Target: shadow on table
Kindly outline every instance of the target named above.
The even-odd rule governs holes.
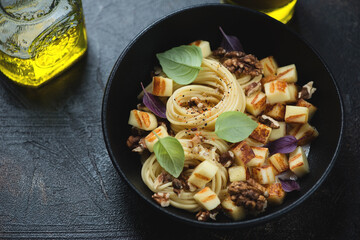
[[[37,88],[28,87],[19,85],[15,83],[0,72],[0,82],[11,96],[25,108],[35,108],[46,109],[51,108],[66,100],[66,99],[72,95],[74,88],[76,90],[81,83],[84,72],[86,67],[87,57],[86,53],[81,59],[68,69],[53,79]]]

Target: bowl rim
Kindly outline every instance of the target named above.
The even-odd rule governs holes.
[[[292,210],[306,200],[324,181],[333,167],[341,148],[345,121],[344,116],[344,111],[343,100],[337,83],[332,73],[324,60],[317,51],[313,48],[309,42],[302,37],[296,32],[286,25],[270,17],[263,13],[254,10],[239,6],[219,3],[207,3],[203,4],[197,4],[181,8],[170,13],[154,21],[137,34],[124,49],[113,66],[106,85],[103,97],[101,116],[103,136],[110,158],[116,170],[138,195],[148,203],[157,209],[163,214],[167,215],[176,220],[180,220],[188,224],[193,224],[194,226],[212,228],[225,228],[246,227],[255,225],[273,220]],[[108,100],[110,89],[118,68],[123,59],[134,44],[140,38],[147,32],[160,23],[173,16],[189,10],[207,7],[237,8],[238,10],[250,12],[271,21],[275,24],[281,25],[284,29],[292,34],[301,41],[316,55],[323,65],[330,76],[334,84],[339,101],[340,107],[341,121],[339,137],[334,154],[329,164],[320,178],[306,193],[291,204],[275,212],[266,215],[251,219],[246,219],[242,221],[238,221],[222,223],[218,222],[205,222],[187,218],[168,211],[154,202],[144,196],[127,178],[117,162],[114,154],[110,146],[109,136],[107,132],[108,126],[107,127],[106,107],[108,104]]]

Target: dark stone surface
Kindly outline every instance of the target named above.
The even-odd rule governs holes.
[[[269,223],[248,229],[220,230],[196,228],[176,222],[157,213],[140,199],[117,173],[109,158],[103,141],[100,116],[102,97],[107,78],[117,58],[132,38],[149,24],[163,16],[182,7],[200,3],[218,1],[194,0],[189,1],[175,0],[107,1],[84,0],[83,5],[85,13],[89,46],[87,56],[56,80],[37,90],[25,89],[12,84],[1,76],[0,93],[0,239],[22,238],[26,239],[55,238],[92,238],[96,239],[113,238],[135,239],[173,237],[183,238],[232,239],[359,239],[360,216],[359,201],[360,164],[359,159],[360,74],[360,2],[356,0],[299,0],[294,18],[289,25],[307,40],[319,52],[331,69],[340,87],[345,105],[346,125],[342,150],[334,167],[328,178],[316,192],[301,205],[284,216]]]

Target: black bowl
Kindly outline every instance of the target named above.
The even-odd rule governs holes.
[[[329,70],[319,56],[304,40],[285,25],[261,13],[235,6],[220,4],[207,4],[184,9],[171,14],[152,24],[140,33],[126,48],[117,61],[109,78],[104,96],[102,110],[102,120],[104,136],[108,151],[115,167],[135,191],[147,202],[155,208],[174,218],[189,223],[209,227],[243,227],[267,221],[283,214],[298,205],[311,195],[325,179],[334,164],[340,145],[343,128],[343,109],[339,90]],[[140,82],[150,83],[150,71],[158,64],[155,54],[199,39],[210,41],[212,48],[218,47],[222,37],[219,31],[220,25],[227,34],[238,36],[246,52],[254,54],[260,59],[273,54],[280,67],[294,63],[297,67],[300,85],[312,80],[317,90],[311,102],[319,108],[312,122],[321,135],[312,143],[309,158],[311,173],[301,179],[301,191],[289,193],[281,206],[271,208],[259,216],[242,221],[234,222],[224,217],[215,222],[200,222],[196,220],[193,213],[171,207],[163,208],[156,204],[151,197],[152,193],[142,181],[140,173],[141,165],[139,156],[128,149],[125,143],[130,133],[130,127],[127,122],[130,110],[136,108],[138,94],[141,90]]]

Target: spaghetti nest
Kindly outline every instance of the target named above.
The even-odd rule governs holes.
[[[226,168],[219,163],[218,164],[218,159],[221,154],[227,151],[228,145],[225,141],[217,137],[215,133],[207,131],[195,131],[187,132],[183,130],[176,134],[175,138],[177,138],[183,147],[185,154],[185,158],[184,169],[180,177],[186,180],[191,174],[197,165],[204,161],[210,161],[217,165],[219,169],[212,180],[206,185],[209,187],[218,195],[220,195],[222,190],[226,189],[228,176]],[[170,193],[170,205],[193,212],[197,212],[201,209],[200,205],[195,201],[194,196],[197,191],[187,188],[186,188],[178,194],[175,193],[173,185],[171,181],[165,182],[159,182],[159,176],[163,173],[163,169],[156,160],[155,154],[152,154],[145,162],[142,168],[141,174],[144,182],[152,192]]]
[[[221,113],[229,111],[239,111],[244,112],[245,108],[245,96],[243,91],[239,84],[231,73],[222,65],[218,61],[210,59],[203,59],[201,69],[197,77],[192,84],[178,87],[168,100],[166,114],[167,118],[171,124],[171,127],[174,132],[178,132],[182,130],[203,129],[213,131],[215,127],[216,120]]]

